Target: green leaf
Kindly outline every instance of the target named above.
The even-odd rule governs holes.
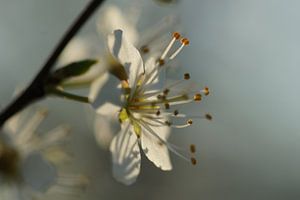
[[[85,74],[92,66],[98,62],[97,60],[87,59],[88,60],[77,61],[79,62],[74,62],[56,70],[53,73],[51,76],[51,80],[58,84],[59,83],[67,79]]]

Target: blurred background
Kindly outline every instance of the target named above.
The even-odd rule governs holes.
[[[205,199],[209,200],[228,199],[299,199],[300,195],[300,144],[300,105],[299,75],[300,57],[300,25],[300,0],[180,0],[177,5],[161,5],[154,1],[146,0],[141,1],[133,0],[106,1],[118,5],[125,14],[132,5],[140,4],[141,10],[138,29],[143,30],[171,12],[179,15],[182,28],[192,43],[177,58],[183,67],[182,72],[189,72],[200,87],[209,86],[212,94],[197,106],[193,105],[188,108],[190,112],[204,113],[209,112],[214,116],[213,121],[199,120],[187,129],[175,130],[170,138],[172,142],[184,147],[194,142],[198,148],[198,165],[194,166],[171,154],[174,168],[171,172],[163,172],[153,166],[147,159],[143,158],[141,174],[135,184],[128,187],[116,182],[111,175],[111,162],[109,152],[98,147],[94,138],[91,123],[86,115],[87,108],[81,104],[56,98],[49,98],[40,104],[49,107],[50,113],[49,119],[44,122],[43,129],[47,130],[61,123],[70,124],[74,133],[68,148],[73,152],[74,162],[69,168],[76,172],[83,172],[91,178],[91,184],[81,198],[90,200],[107,199],[165,199],[169,200],[180,199]],[[0,103],[2,107],[9,103],[16,87],[24,87],[35,75],[66,29],[86,4],[88,0],[76,0],[68,1],[54,0],[50,1],[42,0],[0,0]],[[79,35],[96,36],[95,16],[86,25]]]

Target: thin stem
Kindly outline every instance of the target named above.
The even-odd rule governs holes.
[[[1,112],[0,117],[0,129],[6,121],[12,116],[26,107],[32,103],[45,97],[46,94],[44,86],[45,82],[44,81],[48,78],[49,74],[55,63],[59,55],[61,54],[65,47],[74,36],[81,28],[104,0],[92,0],[83,12],[79,16],[75,21],[75,22],[68,30],[62,38],[55,49],[32,82],[27,89],[10,104]]]
[[[70,93],[57,89],[54,88],[50,90],[49,89],[48,94],[51,94],[61,97],[72,100],[79,102],[86,103],[90,103],[88,97],[84,97],[84,96],[77,95]]]

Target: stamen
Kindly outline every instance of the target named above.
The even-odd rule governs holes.
[[[190,147],[190,152],[194,154],[196,152],[196,148],[194,144],[191,144]]]
[[[189,73],[185,73],[184,75],[184,79],[187,80],[191,79],[190,78],[190,74]]]
[[[160,100],[166,100],[166,96],[164,95],[159,94],[158,96],[157,94],[157,99]]]
[[[174,32],[173,35],[174,38],[178,40],[181,36],[180,33],[176,32]]]
[[[170,104],[169,103],[165,103],[165,105],[164,103],[165,109],[170,109]]]
[[[164,95],[166,95],[171,91],[168,89],[166,89],[163,91]]]
[[[191,161],[192,165],[196,165],[197,164],[197,160],[193,157],[191,157]]]
[[[194,101],[201,101],[202,99],[202,95],[199,93],[198,93],[194,95]]]
[[[212,116],[211,115],[207,113],[206,115],[205,113],[205,118],[210,121],[212,120]]]
[[[188,124],[178,125],[172,125],[172,128],[178,128],[176,129],[186,128],[192,125],[190,124],[186,123]]]
[[[209,88],[207,87],[206,86],[203,90],[204,93],[207,97],[210,93]]]
[[[59,176],[57,180],[56,184],[51,187],[50,188],[48,192],[54,194],[58,194],[70,196],[79,196],[86,187],[87,186],[89,181],[88,180],[86,177],[82,176],[77,176],[79,177],[73,176],[69,176],[65,177],[63,176]]]
[[[187,38],[183,38],[181,41],[181,46],[168,58],[171,60],[175,58],[180,52],[183,48],[185,46],[189,45],[189,40]]]
[[[181,41],[181,43],[185,45],[185,46],[189,45],[189,40],[187,38],[183,38]]]
[[[165,60],[160,58],[159,60],[158,58],[158,62],[159,66],[163,66],[165,64]]]
[[[174,116],[177,116],[179,114],[178,110],[175,110],[174,112]]]
[[[174,32],[173,35],[173,36],[170,42],[166,48],[163,52],[160,58],[160,60],[164,60],[166,57],[168,53],[174,44],[176,40],[178,40],[180,38],[180,34],[178,32]]]
[[[167,142],[160,137],[147,125],[147,123],[146,125],[144,120],[141,121],[141,122],[143,126],[144,127],[154,136],[165,145],[167,146],[169,150],[178,156],[187,161],[189,161],[189,159],[185,156],[176,150],[180,149],[179,148],[171,143]]]
[[[173,128],[185,128],[190,126],[194,123],[193,122],[190,118],[189,120],[187,120],[186,124],[180,125],[176,124],[178,125],[172,125]]]
[[[67,138],[71,132],[70,127],[66,126],[67,125],[63,125],[61,126],[56,128],[46,134],[45,135],[41,141],[36,144],[36,148],[41,150],[44,149],[51,147],[64,142]]]
[[[169,121],[165,121],[165,123],[167,126],[171,126],[173,124]]]
[[[142,53],[146,54],[147,53],[150,51],[149,47],[147,45],[143,45],[141,48]]]
[[[37,128],[40,124],[45,118],[48,113],[49,112],[45,109],[39,109],[27,123],[20,133],[18,135],[16,139],[16,143],[20,145],[25,143],[31,141],[32,138],[35,133],[35,132]]]
[[[159,109],[156,113],[156,114],[158,117],[161,113]]]

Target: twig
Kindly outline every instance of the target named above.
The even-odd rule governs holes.
[[[46,94],[44,86],[44,82],[47,78],[57,59],[71,39],[72,39],[81,28],[104,0],[93,0],[79,16],[75,21],[75,22],[68,30],[62,38],[55,49],[32,82],[24,92],[19,96],[1,112],[0,117],[0,129],[6,121],[12,116],[30,104],[45,97]]]

